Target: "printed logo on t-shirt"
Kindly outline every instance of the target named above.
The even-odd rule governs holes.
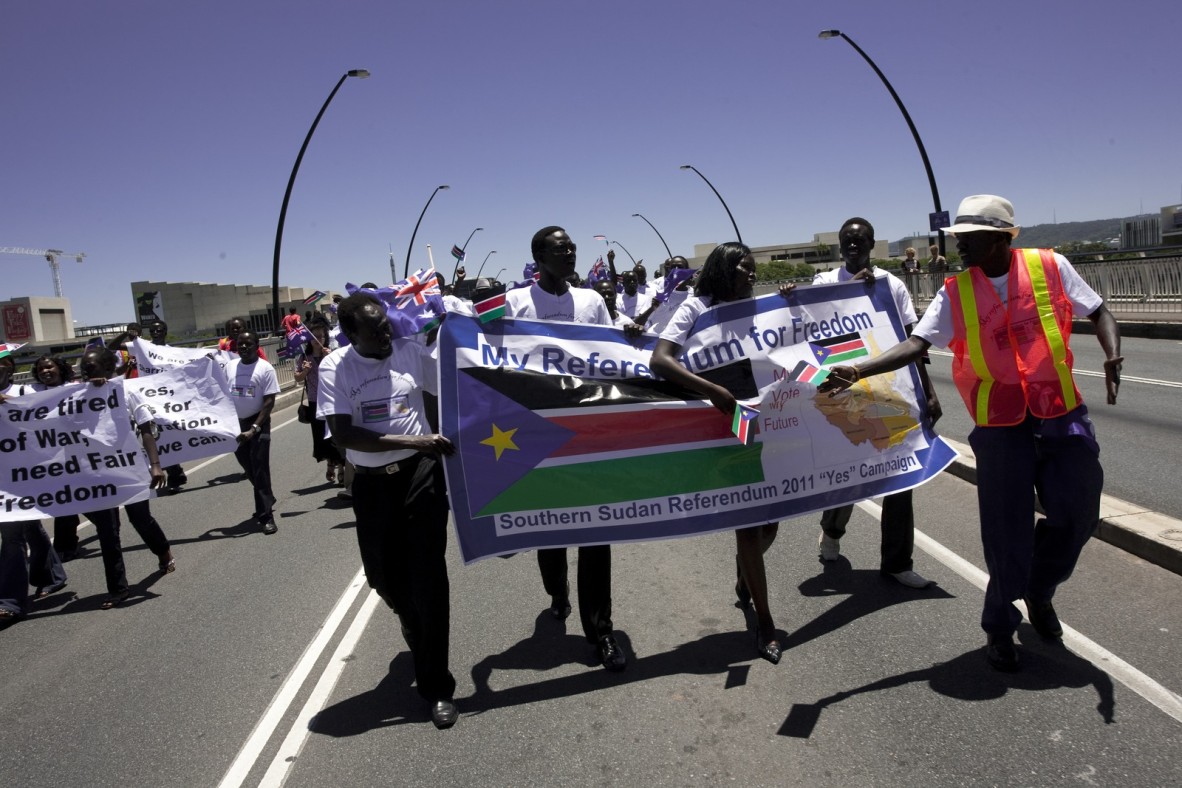
[[[401,395],[390,399],[366,401],[361,403],[361,421],[368,424],[393,421],[395,418],[407,414],[410,410],[407,396]]]
[[[230,393],[232,397],[249,398],[255,398],[255,387],[252,383],[245,386],[237,385],[230,385]]]

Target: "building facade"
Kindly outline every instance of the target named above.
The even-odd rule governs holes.
[[[38,344],[73,339],[75,335],[69,300],[65,298],[29,296],[0,301],[0,341],[17,344]]]
[[[278,329],[277,320],[271,316],[271,286],[199,283],[195,282],[161,282],[139,281],[130,284],[135,311],[141,323],[146,324],[158,319],[167,322],[171,333],[182,335],[220,332],[227,320],[233,317],[242,317],[253,331],[268,332]],[[318,291],[308,288],[279,287],[279,307],[284,314],[293,306],[303,318],[306,311],[316,311],[330,304],[332,292],[312,306],[304,302]]]

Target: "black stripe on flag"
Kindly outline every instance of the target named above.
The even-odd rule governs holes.
[[[826,339],[813,340],[812,344],[824,347],[830,347],[839,344],[860,339],[859,333],[849,333],[843,335]]]

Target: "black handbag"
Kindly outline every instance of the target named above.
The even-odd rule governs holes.
[[[306,385],[301,394],[301,401],[297,410],[297,417],[300,423],[310,424],[313,420],[313,413],[311,405],[305,401],[306,393]]]

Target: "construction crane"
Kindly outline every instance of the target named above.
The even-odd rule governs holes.
[[[82,263],[85,253],[68,253],[55,249],[33,249],[18,247],[0,247],[0,254],[27,255],[44,257],[49,263],[52,275],[55,297],[62,298],[63,294],[58,257],[74,257],[78,263]]]

